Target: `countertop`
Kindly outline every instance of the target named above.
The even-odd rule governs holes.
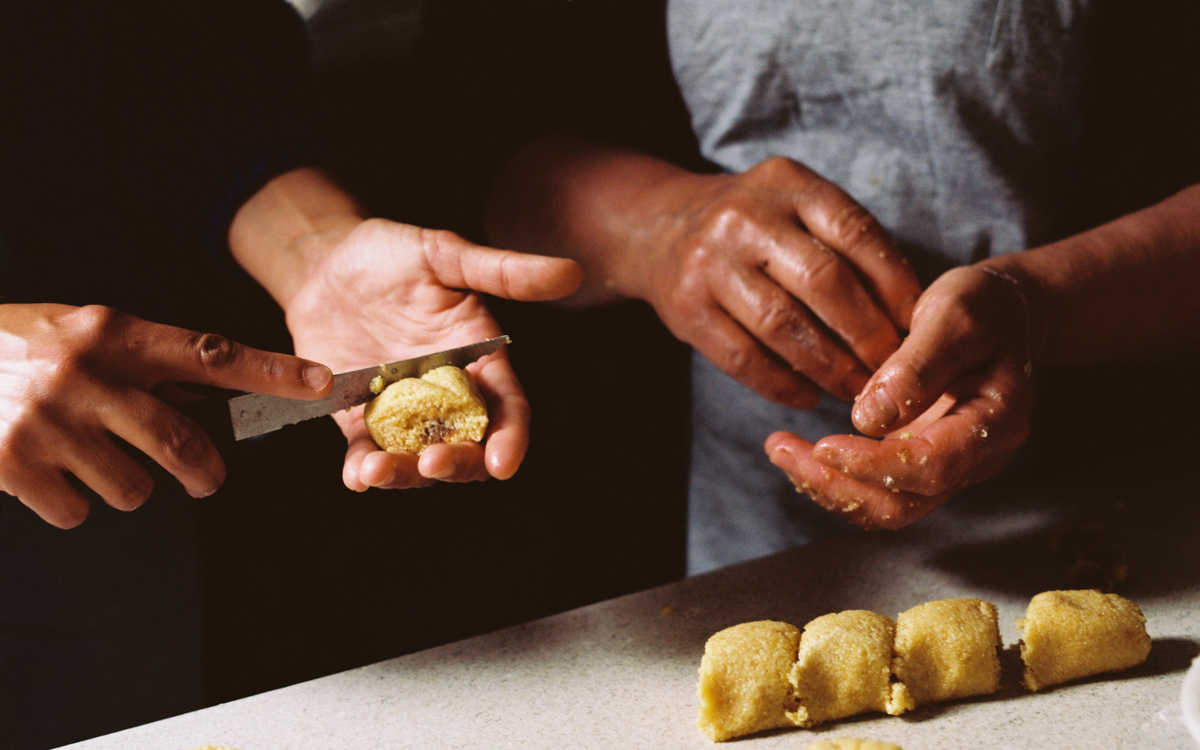
[[[1128,573],[1113,589],[1140,604],[1154,645],[1146,663],[1132,670],[1029,693],[1019,687],[1020,661],[1006,651],[1004,686],[999,694],[924,707],[899,718],[872,714],[807,730],[781,730],[738,740],[737,747],[802,749],[815,740],[849,736],[891,741],[909,750],[957,747],[1058,748],[1195,748],[1181,719],[1180,691],[1185,673],[1200,650],[1200,471],[1195,444],[1156,457],[1119,462],[1037,481],[1011,482],[974,491],[903,531],[851,534],[449,645],[323,678],[69,746],[81,750],[188,750],[211,744],[246,750],[420,748],[714,748],[695,727],[697,670],[707,637],[721,628],[744,621],[775,618],[801,626],[818,615],[849,609],[870,609],[892,617],[915,604],[959,595],[987,599],[999,608],[1002,641],[1011,647],[1019,638],[1014,625],[1033,594],[1043,590],[1087,587],[1095,575]]]

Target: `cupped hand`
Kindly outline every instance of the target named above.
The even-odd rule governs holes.
[[[913,271],[871,215],[836,186],[794,161],[774,157],[738,175],[686,175],[658,185],[659,196],[675,206],[654,223],[653,238],[627,277],[636,295],[651,303],[670,330],[727,373],[765,397],[791,407],[812,408],[822,389],[847,400],[859,392],[870,376],[899,346],[921,288]]]
[[[934,511],[960,490],[996,475],[1029,436],[1033,405],[1033,370],[1037,333],[1035,291],[1023,282],[980,265],[951,270],[936,281],[920,299],[913,314],[912,331],[899,350],[872,376],[853,408],[854,425],[869,437],[835,434],[813,444],[785,431],[769,436],[764,446],[772,462],[786,472],[798,489],[826,508],[865,528],[899,528]]]
[[[96,492],[109,505],[126,511],[138,507],[148,498],[155,482],[147,470],[112,440],[114,435],[130,443],[174,475],[194,498],[213,494],[225,480],[225,464],[206,433],[159,396],[173,383],[191,383],[298,398],[318,398],[329,391],[333,374],[324,366],[288,355],[259,351],[216,336],[149,322],[104,306],[75,307],[52,304],[11,304],[0,306],[0,486],[53,525],[68,529],[86,520],[90,504],[65,476],[69,473]]]
[[[526,301],[557,299],[574,291],[582,281],[582,269],[574,261],[502,251],[475,245],[450,232],[426,229],[379,219],[367,219],[345,231],[311,239],[326,245],[293,297],[284,305],[297,352],[327,362],[338,372],[409,358],[497,336],[502,333],[477,292]],[[360,407],[334,415],[349,442],[342,477],[347,487],[360,492],[370,487],[400,488],[426,486],[436,481],[460,482],[512,477],[523,460],[529,441],[530,407],[504,348],[467,367],[488,404],[489,426],[484,443],[435,444],[418,455],[380,451],[367,432]]]

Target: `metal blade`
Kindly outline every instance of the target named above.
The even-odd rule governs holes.
[[[287,425],[337,412],[369,401],[374,395],[369,388],[370,381],[381,375],[388,384],[407,377],[417,377],[437,367],[452,365],[461,368],[498,349],[512,340],[503,335],[457,348],[388,364],[384,364],[335,375],[333,388],[327,396],[316,400],[292,399],[260,394],[248,394],[232,398],[228,401],[235,440],[241,440],[276,430]]]

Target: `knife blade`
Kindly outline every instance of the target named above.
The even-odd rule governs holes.
[[[321,399],[312,400],[294,399],[253,393],[236,396],[227,400],[228,420],[232,424],[233,440],[241,440],[276,430],[288,425],[330,414],[365,403],[375,396],[369,388],[370,382],[378,375],[388,384],[404,378],[418,377],[438,367],[452,365],[461,368],[511,342],[510,336],[502,335],[464,346],[391,363],[379,365],[335,375],[332,391]]]

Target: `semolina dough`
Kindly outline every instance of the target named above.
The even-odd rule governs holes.
[[[828,721],[870,711],[887,712],[891,693],[890,674],[895,626],[891,618],[866,610],[852,610],[818,617],[807,624],[801,637],[798,659],[791,675],[799,705],[790,716],[798,726],[809,727]]]
[[[892,665],[893,673],[916,706],[960,698],[994,693],[1000,688],[1001,668],[999,656],[1000,639],[996,606],[980,599],[955,598],[924,603],[901,613],[896,620],[895,654]]]
[[[786,713],[796,707],[788,674],[795,662],[800,638],[800,630],[791,624],[773,621],[757,621],[736,625],[718,632],[708,639],[699,672],[698,694],[700,705],[697,727],[710,739],[717,742],[764,730],[793,725]]]
[[[832,740],[822,740],[808,745],[804,750],[903,750],[900,746],[892,743],[874,740],[845,737],[840,737]]]
[[[418,378],[406,378],[390,384],[378,392],[379,382],[372,382],[372,390],[379,394],[364,409],[364,421],[372,437],[380,447],[390,452],[410,452],[419,454],[431,444],[484,440],[488,423],[486,405],[469,374],[457,367],[445,366],[431,370]]]
[[[759,731],[792,725],[807,727],[867,712],[903,713],[921,705],[998,692],[1001,683],[1000,640],[996,606],[980,599],[956,598],[923,603],[900,614],[895,621],[871,611],[853,610],[817,617],[801,631],[790,624],[772,621],[751,622],[724,629],[708,639],[700,669],[698,726],[711,740],[722,741]],[[1125,669],[1144,663],[1152,646],[1140,607],[1118,595],[1086,590],[1045,592],[1032,598],[1025,617],[1016,624],[1024,635],[1019,647],[1025,664],[1024,686],[1031,691],[1086,676]],[[900,750],[892,744],[850,737],[812,743],[806,750]]]
[[[1091,675],[1123,670],[1143,663],[1151,650],[1151,640],[1145,628],[1146,619],[1137,604],[1116,594],[1104,594],[1094,590],[1046,591],[1033,597],[1028,606],[1026,616],[1016,623],[1022,634],[1020,653],[1025,665],[1023,683],[1030,691]]]

